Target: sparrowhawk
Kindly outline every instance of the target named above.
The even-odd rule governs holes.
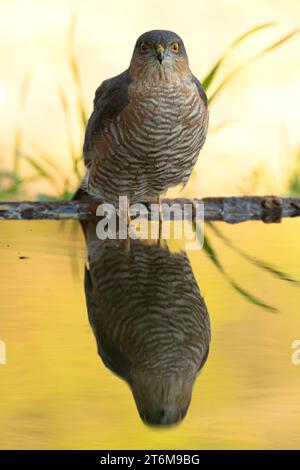
[[[208,122],[207,98],[204,89],[189,67],[188,57],[182,39],[174,32],[162,30],[152,30],[138,37],[128,69],[119,75],[104,81],[95,92],[94,108],[87,125],[84,144],[84,160],[87,170],[82,186],[88,193],[116,206],[120,195],[128,196],[130,203],[154,201],[170,187],[187,183],[207,134]]]

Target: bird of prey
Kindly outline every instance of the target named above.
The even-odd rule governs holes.
[[[99,240],[96,235],[95,221],[82,221],[87,245],[89,266],[85,270],[85,291],[89,320],[96,338],[99,355],[107,367],[127,382],[131,388],[140,416],[145,423],[151,425],[171,425],[180,422],[185,415],[190,403],[193,385],[208,356],[210,340],[210,321],[206,306],[197,284],[188,258],[185,253],[171,253],[168,248],[140,240],[132,240],[130,252],[119,240]]]
[[[165,193],[169,187],[187,183],[206,137],[208,125],[208,114],[206,94],[198,79],[192,74],[184,44],[181,38],[173,32],[164,30],[152,30],[141,35],[136,42],[129,68],[119,75],[104,81],[95,92],[94,108],[87,125],[84,144],[84,160],[86,167],[86,174],[81,187],[91,195],[117,207],[119,196],[127,196],[129,203],[159,201],[159,196]]]

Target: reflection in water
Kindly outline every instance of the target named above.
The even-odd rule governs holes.
[[[207,310],[193,274],[187,255],[183,253],[171,253],[167,247],[163,247],[139,240],[131,241],[129,250],[127,244],[117,240],[100,241],[96,236],[96,222],[89,221],[83,223],[88,252],[89,268],[85,268],[85,291],[89,319],[97,341],[98,352],[106,366],[129,383],[139,412],[145,424],[168,425],[177,423],[185,416],[191,400],[192,388],[197,374],[203,366],[208,356],[210,337],[210,324]]]
[[[298,280],[262,259],[252,256],[242,249],[237,246],[227,237],[221,231],[214,223],[207,221],[206,224],[206,231],[203,248],[204,252],[207,254],[210,260],[234,290],[246,300],[251,303],[260,307],[270,312],[278,312],[278,309],[272,305],[266,302],[252,293],[244,286],[238,283],[227,271],[221,262],[219,257],[219,253],[214,249],[209,238],[208,239],[207,231],[212,233],[228,247],[242,258],[260,270],[272,275],[278,279],[289,283],[299,287],[300,284]]]
[[[300,289],[297,281],[300,277],[300,219],[293,218],[278,224],[268,225],[256,222],[233,225],[215,222],[222,239],[205,223],[205,232],[210,246],[201,250],[188,252],[195,278],[199,283],[212,319],[213,336],[208,361],[193,387],[192,402],[186,419],[168,433],[143,425],[139,418],[131,392],[126,382],[109,370],[104,371],[102,360],[97,357],[94,339],[87,318],[82,286],[83,259],[86,251],[77,221],[23,221],[21,229],[19,221],[2,221],[0,235],[1,267],[0,271],[1,297],[0,340],[5,342],[8,356],[6,365],[0,365],[0,449],[119,449],[121,444],[124,449],[229,449],[299,449],[300,393],[300,365],[293,362],[294,342],[300,339]],[[243,289],[278,309],[278,315],[271,314],[231,286],[223,271]],[[171,240],[172,247],[185,244]],[[20,260],[18,256],[26,256],[27,260]]]

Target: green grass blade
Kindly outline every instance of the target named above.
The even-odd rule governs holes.
[[[71,13],[70,18],[68,34],[67,39],[68,43],[69,59],[71,74],[76,90],[76,94],[77,106],[79,116],[82,127],[84,131],[86,127],[88,118],[85,108],[83,96],[81,78],[79,68],[74,51],[74,39],[76,27],[76,23],[77,19],[76,8]]]
[[[276,22],[267,22],[252,28],[244,33],[231,43],[231,48],[235,47],[248,38],[259,31],[263,30],[276,25]]]
[[[281,271],[269,264],[265,262],[254,257],[248,256],[249,261],[250,261],[257,266],[273,275],[281,280],[285,281],[299,285],[299,281],[293,278],[287,274]]]
[[[55,172],[55,173],[60,179],[64,177],[63,176],[59,168],[58,167],[56,162],[52,160],[52,158],[46,155],[41,155],[41,158],[44,163],[49,167],[50,167],[53,172]]]
[[[255,296],[242,287],[226,272],[221,263],[217,255],[217,254],[209,240],[206,233],[205,234],[203,248],[205,253],[213,263],[226,280],[238,293],[244,297],[244,299],[253,304],[269,311],[275,312],[279,311],[276,308],[266,303]],[[197,234],[196,227],[196,223],[194,220],[193,225],[193,231]]]
[[[246,39],[257,32],[275,25],[274,22],[265,23],[252,28],[244,33],[232,42],[227,50],[203,80],[202,84],[205,90],[208,90],[212,83],[220,67],[224,62],[229,53],[238,45]]]
[[[42,178],[47,180],[51,183],[55,190],[59,189],[58,188],[57,182],[55,178],[45,167],[42,163],[35,160],[34,158],[27,155],[22,155],[22,158],[36,171],[36,175]]]
[[[13,166],[15,174],[18,175],[19,171],[21,153],[22,137],[22,129],[23,115],[27,100],[29,92],[32,76],[32,69],[30,68],[26,71],[22,80],[18,99],[17,108],[17,115],[16,122],[13,135]]]
[[[66,96],[64,92],[60,87],[59,90],[59,95],[65,119],[66,133],[69,151],[69,152],[73,167],[73,170],[79,182],[81,181],[82,177],[78,167],[79,159],[77,155],[74,143],[71,129],[71,125],[69,115],[69,107],[68,102]]]
[[[299,196],[300,194],[300,148],[298,148],[295,154],[295,161],[292,169],[289,175],[287,184],[288,186],[288,192],[290,196]]]
[[[2,199],[8,196],[15,196],[19,194],[21,190],[23,184],[23,180],[18,177],[14,172],[6,171],[1,171],[0,174],[0,199]],[[8,182],[8,183],[7,187],[4,187],[3,180]]]
[[[230,239],[227,238],[213,223],[208,221],[207,225],[214,233],[218,238],[222,240],[224,244],[225,244],[231,249],[237,253],[243,258],[250,262],[259,268],[260,268],[273,275],[281,280],[296,284],[299,284],[299,281],[293,278],[289,275],[278,269],[274,267],[270,264],[253,256],[249,255],[243,250],[233,244]]]
[[[299,29],[297,28],[269,46],[265,48],[243,63],[226,76],[213,93],[208,100],[210,104],[229,82],[239,73],[247,66],[251,63],[257,60],[266,54],[272,51],[299,33]]]
[[[226,56],[227,56],[227,53],[225,53],[223,57],[218,61],[206,77],[203,79],[202,84],[203,88],[207,91],[213,81],[218,70],[224,61]]]
[[[224,273],[224,270],[222,266],[214,249],[210,243],[208,238],[205,233],[203,245],[203,249],[220,272]],[[198,234],[197,225],[195,221],[193,221],[192,224],[193,232],[197,234]]]
[[[276,313],[278,312],[278,309],[262,301],[252,294],[247,291],[234,281],[230,279],[230,285],[240,294],[247,300],[251,303],[271,312]]]
[[[83,130],[85,130],[87,123],[88,118],[87,115],[85,108],[82,90],[81,79],[80,75],[79,68],[75,55],[71,52],[70,55],[69,59],[72,76],[76,89],[76,95],[78,112],[80,120]]]
[[[276,48],[280,46],[292,38],[297,34],[300,32],[300,28],[296,28],[296,29],[292,31],[286,35],[281,38],[277,41],[269,46],[263,49],[263,50],[261,53],[261,55],[263,55],[272,51]]]
[[[210,259],[220,272],[224,274],[224,269],[220,262],[216,253],[209,241],[207,235],[205,235],[203,246],[203,248],[205,252],[209,257]]]

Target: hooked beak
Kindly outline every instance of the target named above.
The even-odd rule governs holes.
[[[156,56],[160,63],[161,64],[165,56],[165,48],[161,45],[163,44],[158,44],[156,48],[156,52],[157,54]]]

